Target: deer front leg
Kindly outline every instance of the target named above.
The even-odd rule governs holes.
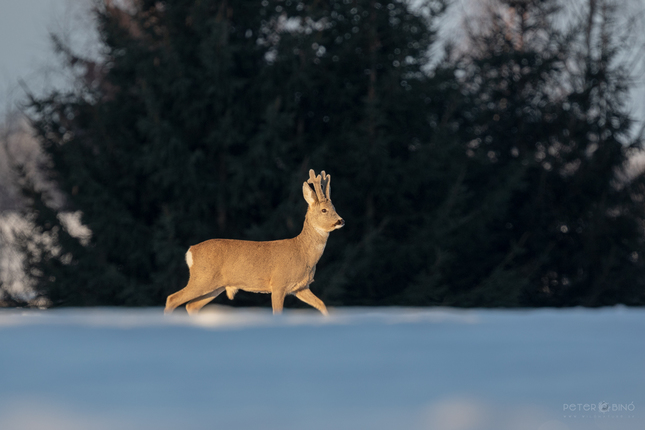
[[[320,311],[324,315],[328,315],[328,312],[324,303],[317,297],[311,292],[309,288],[305,288],[294,293],[295,296],[302,301],[310,305]]]
[[[279,290],[281,291],[272,291],[271,296],[272,302],[273,314],[280,314],[282,313],[285,294],[284,290]]]

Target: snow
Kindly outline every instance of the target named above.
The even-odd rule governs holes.
[[[217,306],[206,308],[194,318],[179,312],[165,317],[160,309],[114,309],[0,310],[0,430],[183,429],[386,429],[493,430],[642,429],[645,421],[645,310],[633,308],[510,310],[463,310],[440,308],[332,308],[328,318],[309,310],[289,310],[276,318],[267,309],[236,309]],[[598,403],[606,402],[610,410],[601,413]]]

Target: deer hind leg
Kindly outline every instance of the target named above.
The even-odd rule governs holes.
[[[186,298],[188,286],[183,289],[179,291],[168,296],[166,301],[166,305],[164,311],[165,314],[169,314],[173,312],[174,309],[189,300],[189,298]]]
[[[195,314],[202,308],[214,299],[220,294],[224,291],[225,287],[220,287],[211,292],[207,294],[191,300],[186,304],[186,308],[187,312],[191,315]]]
[[[320,311],[324,315],[328,315],[328,312],[323,302],[311,292],[309,288],[305,288],[294,293],[295,296],[302,301],[310,305]]]
[[[202,280],[196,279],[191,276],[186,287],[175,293],[168,296],[164,313],[170,313],[179,306],[192,300],[208,294],[214,290],[209,286],[213,283]]]

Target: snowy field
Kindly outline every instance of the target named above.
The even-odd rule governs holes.
[[[480,310],[379,308],[333,309],[328,319],[312,311],[287,310],[283,316],[273,317],[268,310],[213,307],[192,318],[179,312],[164,318],[161,309],[120,309],[0,310],[0,430],[282,429],[340,429],[519,430],[613,429],[626,430],[645,428],[645,309],[616,308],[553,310]]]

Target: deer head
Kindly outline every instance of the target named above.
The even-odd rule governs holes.
[[[310,222],[315,229],[320,231],[329,232],[343,227],[345,224],[344,220],[338,215],[331,201],[330,192],[330,186],[331,176],[322,171],[320,175],[316,176],[313,170],[309,170],[309,180],[303,183],[303,195],[309,206],[307,211],[306,220]]]

